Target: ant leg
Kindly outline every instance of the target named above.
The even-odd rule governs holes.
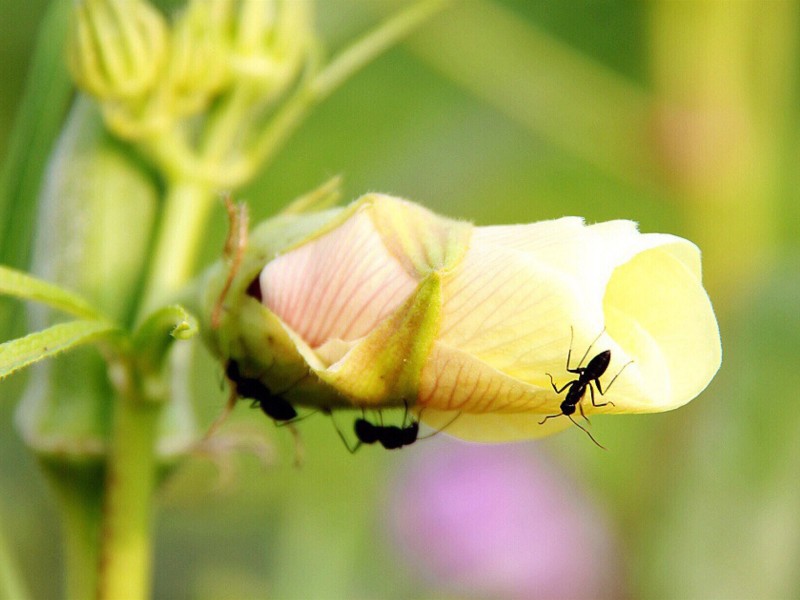
[[[567,387],[571,386],[574,382],[575,381],[571,381],[567,383],[560,389],[557,388],[550,373],[546,373],[550,379],[551,383],[551,385],[556,393],[559,394],[563,392]]]
[[[586,433],[591,440],[599,447],[604,450],[608,449],[603,446],[593,437],[591,433],[572,418],[571,415],[567,415],[572,422],[574,424]]]
[[[624,365],[612,379],[606,387],[605,391],[602,390],[599,379],[595,380],[599,391],[601,395],[604,395],[610,388],[619,376],[624,370],[624,369],[635,361],[631,360]]]
[[[407,425],[408,413],[408,404],[406,400],[404,400],[404,405],[405,409],[404,410],[404,414],[402,422],[402,426],[404,429]]]
[[[548,419],[556,418],[563,415],[564,414],[563,412],[555,415],[550,415],[546,416],[543,420],[539,422],[540,425],[545,423]]]
[[[227,419],[235,406],[238,396],[235,387],[231,386],[231,391],[227,402],[222,412],[211,425],[203,438],[205,440],[209,439],[216,431]]]
[[[294,443],[294,466],[299,469],[303,466],[305,455],[305,448],[298,430],[291,423],[287,422],[286,425],[293,437]]]
[[[354,445],[356,446],[351,447],[344,435],[341,431],[333,416],[332,411],[330,414],[332,423],[333,423],[335,430],[340,438],[343,444],[350,454],[354,454],[359,449],[362,444],[360,440]],[[362,413],[363,416],[363,410]]]
[[[585,421],[591,425],[591,422],[585,414],[582,406],[582,402],[578,402],[578,406],[581,414],[581,416]]]
[[[438,430],[428,435],[422,437],[418,437],[417,440],[422,440],[430,438],[442,432],[449,427],[452,423],[456,421],[457,418],[461,416],[462,412],[463,411],[459,411],[455,416],[442,427]],[[418,421],[421,417],[421,410],[418,416]]]
[[[317,413],[317,410],[313,410],[309,412],[286,421],[279,421],[273,419],[276,427],[282,427],[292,425],[296,423],[300,422],[313,415]]]
[[[608,401],[604,403],[599,404],[595,402],[594,387],[591,382],[588,385],[590,391],[591,399],[593,406],[598,407],[603,407],[610,404],[610,405],[615,406],[615,405],[612,401]],[[602,396],[603,392],[599,388],[599,379],[595,379],[594,381],[597,386],[598,384],[598,390]]]

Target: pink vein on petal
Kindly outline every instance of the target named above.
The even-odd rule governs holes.
[[[356,213],[339,227],[275,259],[265,267],[260,280],[265,304],[293,329],[312,347],[317,347],[332,338],[351,340],[364,336],[381,320],[403,303],[416,287],[416,282],[387,251],[370,218],[365,213]]]

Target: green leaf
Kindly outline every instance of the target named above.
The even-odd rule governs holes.
[[[22,299],[40,302],[78,317],[95,320],[102,320],[103,316],[85,300],[77,295],[56,285],[43,281],[23,272],[0,265],[0,294],[10,295]]]
[[[39,30],[24,95],[20,103],[10,136],[7,154],[0,172],[0,262],[20,267],[26,265],[31,239],[30,235],[39,187],[42,182],[47,156],[61,129],[63,118],[72,95],[72,85],[64,59],[64,46],[72,3],[67,0],[58,0],[51,4]]]
[[[159,366],[165,357],[168,350],[174,340],[185,340],[191,338],[199,331],[196,318],[180,305],[171,305],[157,310],[149,315],[136,331],[133,337],[133,344],[134,352],[148,364],[143,365],[154,370]]]
[[[23,337],[0,344],[0,380],[17,371],[43,359],[50,357],[74,347],[93,342],[97,340],[119,332],[119,328],[111,323],[95,320],[76,320],[58,324],[41,331],[36,332]]]

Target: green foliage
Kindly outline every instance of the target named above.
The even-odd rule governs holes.
[[[58,286],[31,276],[23,272],[8,268],[0,265],[0,294],[6,294],[20,299],[34,301],[46,304],[51,307],[79,317],[94,319],[102,318],[99,312],[94,308],[83,298]]]
[[[119,332],[116,326],[106,322],[98,321],[76,320],[55,325],[42,331],[36,332],[0,345],[0,379],[41,360],[52,357],[60,353],[75,347],[102,339]]]

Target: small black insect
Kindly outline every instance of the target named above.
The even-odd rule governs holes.
[[[446,424],[441,429],[419,438],[420,422],[412,417],[409,422],[408,409],[408,404],[404,402],[405,410],[401,426],[393,425],[384,425],[382,421],[382,413],[379,412],[381,423],[376,425],[367,419],[362,408],[362,417],[354,420],[354,432],[358,440],[355,445],[351,446],[334,421],[334,426],[340,438],[350,453],[354,453],[364,444],[372,445],[378,443],[388,450],[398,449],[412,444],[419,440],[427,439],[439,433],[448,427],[461,415],[460,411]]]
[[[272,393],[269,388],[257,379],[245,377],[241,374],[238,364],[232,360],[227,363],[226,370],[226,376],[233,383],[237,397],[253,400],[253,407],[257,406],[268,416],[278,422],[292,421],[298,417],[296,409],[285,399]]]
[[[393,426],[376,425],[364,418],[359,418],[354,423],[354,430],[359,442],[354,451],[363,443],[368,444],[380,443],[386,449],[397,449],[414,443],[418,439],[419,429],[419,422],[414,420],[410,423],[401,427]]]
[[[585,415],[582,406],[582,401],[588,388],[590,393],[592,405],[596,407],[601,407],[615,404],[611,401],[598,404],[595,400],[594,389],[596,385],[599,395],[604,395],[622,372],[632,361],[623,366],[606,387],[604,392],[599,378],[606,372],[611,360],[611,350],[606,350],[593,357],[585,367],[581,366],[594,345],[603,334],[605,330],[590,344],[576,368],[570,368],[572,346],[574,333],[571,327],[571,337],[566,366],[566,370],[577,375],[578,377],[566,383],[559,389],[556,385],[551,374],[547,373],[554,391],[559,394],[568,389],[565,399],[560,404],[561,413],[547,416],[539,423],[544,423],[549,419],[561,416],[566,416],[577,426],[585,432],[598,447],[605,449],[591,434],[587,429],[572,418],[577,406],[583,419],[590,422]]]
[[[418,439],[419,429],[419,421],[412,419],[408,424],[408,406],[406,402],[402,426],[390,425],[383,425],[381,416],[381,425],[375,424],[366,419],[362,408],[362,417],[354,420],[354,431],[358,440],[354,446],[350,445],[334,420],[334,426],[338,435],[350,453],[354,453],[364,444],[372,444],[379,443],[386,449],[398,449],[414,443]]]

